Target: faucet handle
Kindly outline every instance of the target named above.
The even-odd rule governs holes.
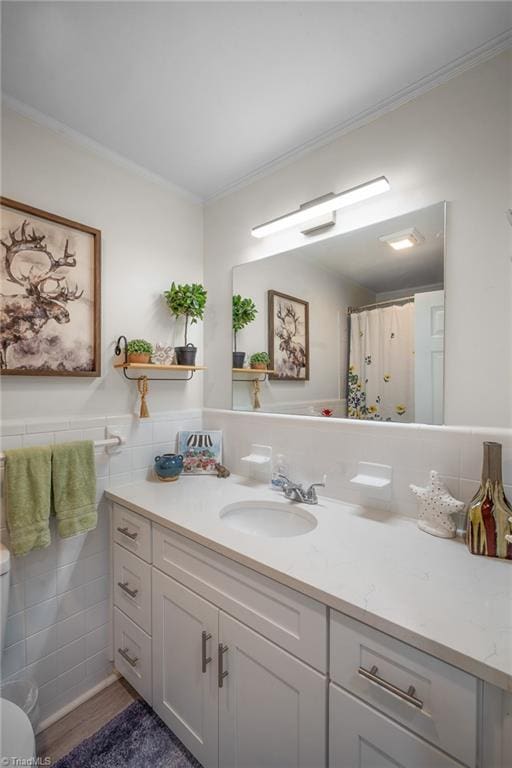
[[[325,487],[327,479],[327,475],[325,473],[322,478],[322,482],[312,483],[305,492],[305,496],[309,503],[317,503],[317,498],[316,487]]]
[[[308,490],[310,490],[315,487],[324,487],[326,486],[327,478],[327,474],[322,475],[322,481],[320,482],[314,483],[309,486]]]

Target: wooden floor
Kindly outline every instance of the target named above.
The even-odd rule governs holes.
[[[39,734],[36,740],[38,758],[50,757],[52,764],[68,753],[82,741],[95,733],[104,725],[139,697],[138,695],[125,680],[121,678],[84,703]]]

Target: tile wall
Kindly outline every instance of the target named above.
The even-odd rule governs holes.
[[[203,414],[204,428],[221,429],[224,433],[224,461],[231,470],[243,474],[247,473],[239,458],[248,454],[252,443],[271,445],[274,453],[282,453],[286,456],[292,478],[307,482],[319,481],[323,474],[327,474],[326,496],[354,503],[365,503],[365,499],[349,480],[357,474],[357,462],[365,461],[391,465],[393,469],[392,512],[409,517],[417,517],[416,502],[409,489],[409,484],[427,485],[429,470],[435,469],[441,474],[452,494],[467,503],[478,489],[482,460],[482,442],[488,440],[497,441],[503,444],[503,476],[508,497],[512,502],[512,430],[462,427],[441,427],[359,421],[323,419],[283,415],[204,409]]]
[[[177,432],[181,429],[196,429],[201,427],[201,411],[161,413],[143,421],[131,416],[59,419],[54,421],[32,420],[25,422],[4,421],[1,425],[0,450],[19,447],[85,439],[100,440],[106,438],[108,429],[114,429],[126,438],[126,446],[110,455],[104,448],[96,450],[98,527],[88,534],[66,539],[59,539],[52,524],[52,542],[49,548],[12,559],[10,595],[5,647],[2,659],[2,680],[26,674],[33,676],[39,687],[41,718],[45,719],[107,677],[111,673],[110,526],[109,506],[103,499],[103,492],[107,485],[122,485],[145,478],[156,454],[174,449]],[[0,512],[0,534],[2,541],[9,545],[3,506]]]

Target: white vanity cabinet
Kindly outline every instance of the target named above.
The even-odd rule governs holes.
[[[153,707],[156,712],[197,758],[205,768],[215,768],[218,764],[218,694],[217,679],[218,609],[210,603],[177,582],[153,568]]]
[[[112,591],[114,608],[113,617],[114,662],[117,669],[148,703],[152,703],[151,570],[151,523],[141,516],[115,503],[112,516],[113,562],[113,576]]]
[[[326,768],[326,702],[327,678],[274,643],[227,614],[220,608],[154,567],[152,583],[153,647],[153,708],[206,768],[252,768],[261,766],[267,768]],[[191,545],[178,535],[155,528],[155,557],[158,561],[162,538],[176,550]],[[223,558],[219,558],[219,567],[224,567]]]
[[[507,754],[505,697],[502,691],[434,657],[332,609],[311,598],[115,503],[113,525],[115,666],[142,695],[205,768],[512,768],[512,755]]]
[[[223,768],[322,768],[326,765],[326,745],[325,734],[327,722],[326,702],[327,678],[236,620],[220,611],[219,624],[220,658],[219,675],[226,675],[219,683],[219,765]]]

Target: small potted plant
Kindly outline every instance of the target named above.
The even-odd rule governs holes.
[[[127,345],[128,362],[133,363],[146,364],[150,363],[153,352],[153,347],[151,343],[142,339],[135,339],[129,341]]]
[[[188,327],[203,319],[207,296],[207,292],[201,284],[187,284],[177,285],[173,282],[169,290],[163,292],[166,302],[171,314],[177,318],[185,317],[184,346],[175,347],[176,358],[178,365],[195,365],[197,349],[193,344],[188,342]]]
[[[232,301],[232,321],[234,349],[233,354],[233,368],[243,368],[245,357],[245,352],[237,352],[237,333],[249,324],[254,321],[258,311],[255,304],[251,298],[242,298],[240,294],[234,294]]]
[[[250,365],[251,369],[267,370],[268,366],[270,362],[270,356],[265,352],[258,352],[251,355],[250,360]]]

